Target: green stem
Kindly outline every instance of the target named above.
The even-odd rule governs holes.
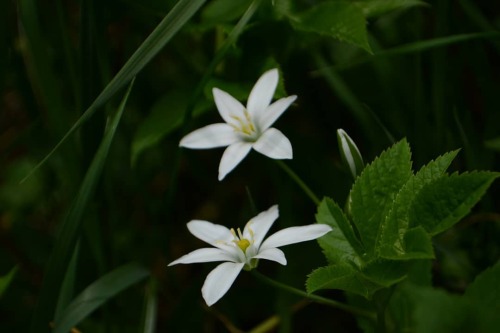
[[[305,193],[314,203],[315,205],[319,205],[320,204],[320,200],[318,198],[314,193],[302,180],[297,174],[282,161],[280,160],[276,160],[277,164],[290,176]]]
[[[375,313],[362,309],[340,302],[309,293],[282,283],[272,279],[262,274],[255,270],[253,270],[252,273],[255,277],[264,282],[271,285],[279,288],[288,292],[301,296],[317,303],[330,306],[338,309],[343,310],[357,316],[363,317],[371,321],[375,322],[377,317]]]

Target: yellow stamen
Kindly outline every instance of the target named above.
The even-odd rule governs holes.
[[[244,238],[237,241],[235,241],[238,247],[244,252],[245,252],[247,248],[251,245],[250,241]]]

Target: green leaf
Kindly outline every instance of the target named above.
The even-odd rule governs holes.
[[[418,227],[410,229],[404,234],[405,253],[401,256],[395,258],[404,260],[415,259],[433,259],[434,257],[433,244],[432,246],[431,238],[424,228]]]
[[[182,125],[184,113],[187,107],[191,94],[185,91],[175,90],[168,93],[156,102],[153,107],[151,112],[143,122],[139,126],[133,138],[131,149],[131,164],[135,165],[138,157],[143,151],[157,144],[163,138]],[[193,115],[197,116],[209,109],[210,105],[207,103],[199,104],[197,108],[193,111]]]
[[[338,289],[354,293],[364,297],[370,299],[376,291],[389,287],[394,284],[399,282],[405,278],[405,267],[400,262],[386,261],[377,261],[369,264],[361,271],[347,264],[337,264],[324,267],[314,270],[309,276],[306,283],[307,292],[310,293],[323,289]]]
[[[84,178],[78,193],[71,206],[62,224],[56,241],[48,261],[41,291],[30,330],[34,333],[45,332],[49,329],[47,323],[53,320],[54,310],[66,270],[76,244],[82,220],[87,208],[89,202],[93,196],[97,183],[100,179],[101,173],[117,128],[122,116],[129,95],[133,84],[133,80],[120,105],[116,114],[110,123],[102,142]]]
[[[367,17],[376,17],[394,10],[403,9],[415,6],[428,6],[425,2],[417,0],[364,0],[362,1],[356,1],[355,4],[361,8],[363,13]]]
[[[213,0],[202,10],[201,17],[204,22],[210,24],[215,24],[219,23],[230,22],[238,18],[243,14],[250,4],[252,0]]]
[[[493,266],[487,269],[478,275],[474,281],[466,290],[464,296],[469,300],[477,304],[482,304],[483,307],[489,309],[496,314],[500,313],[500,261]]]
[[[296,16],[290,17],[292,25],[298,30],[317,33],[323,35],[329,36],[362,48],[368,52],[372,52],[367,38],[366,21],[362,11],[359,7],[352,3],[345,1],[337,1],[333,2],[323,2],[306,11],[301,13]]]
[[[500,137],[496,137],[498,138],[495,138],[488,140],[484,142],[485,147],[492,150],[499,151],[500,153]]]
[[[471,172],[473,173],[453,174],[448,177],[443,177],[427,185],[419,192],[412,205],[410,212],[410,226],[423,226],[430,235],[435,235],[451,227],[467,214],[470,210],[480,199],[494,180],[500,176],[500,173],[488,172]]]
[[[384,152],[368,166],[366,166],[362,173],[358,178],[353,187],[350,194],[351,200],[351,211],[354,223],[358,230],[362,241],[369,257],[373,256],[375,251],[375,246],[383,223],[399,191],[412,175],[411,164],[411,155],[410,148],[406,140],[402,140]]]
[[[1,298],[3,294],[7,289],[11,283],[14,277],[17,272],[18,268],[19,267],[15,266],[5,275],[0,277],[0,298]]]
[[[422,248],[415,254],[409,254],[410,251],[405,244],[405,236],[411,241],[418,235],[408,236],[405,235],[408,230],[410,218],[409,213],[412,202],[419,191],[427,184],[443,176],[449,166],[458,153],[458,149],[443,155],[430,162],[419,170],[416,175],[410,178],[398,193],[389,213],[383,222],[377,244],[378,250],[382,257],[392,259],[400,259],[405,260],[420,257],[420,250],[425,250],[426,244],[430,242],[423,234],[416,238],[423,240]],[[432,247],[429,247],[430,252],[427,252],[427,259],[433,257]],[[414,245],[418,247],[418,242]]]
[[[149,275],[149,271],[143,267],[133,263],[120,267],[103,276],[90,285],[72,301],[61,315],[59,319],[55,321],[53,333],[65,333],[69,331],[95,310],[117,294],[143,279]]]
[[[117,92],[133,79],[167,43],[184,25],[198,10],[202,6],[206,0],[179,0],[178,2],[128,60],[125,64],[110,82],[106,86],[88,108],[50,152],[37,165],[25,178],[27,178],[41,166],[45,163],[50,156],[84,123],[91,117],[98,108],[102,106]]]
[[[352,228],[349,222],[338,205],[331,198],[324,198],[318,208],[318,212],[316,218],[317,223],[327,224],[332,227],[332,231],[321,237],[318,241],[324,252],[327,259],[331,264],[338,263],[352,262],[358,266],[362,266],[362,260],[360,256],[363,252],[362,245],[356,237]]]

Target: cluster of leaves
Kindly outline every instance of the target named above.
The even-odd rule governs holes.
[[[312,271],[307,281],[307,289],[310,293],[323,289],[339,289],[371,299],[376,292],[390,287],[407,278],[411,280],[411,274],[423,274],[415,270],[415,265],[421,265],[422,260],[435,258],[432,242],[432,237],[448,229],[464,217],[479,200],[491,184],[500,174],[495,172],[445,173],[458,151],[449,152],[437,158],[421,168],[417,173],[413,173],[410,148],[406,140],[402,140],[386,151],[365,168],[354,184],[350,192],[345,212],[331,199],[325,198],[319,206],[316,221],[330,225],[334,230],[318,241],[330,265]]]

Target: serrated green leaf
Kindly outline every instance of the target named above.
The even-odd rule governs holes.
[[[419,257],[418,252],[414,255],[407,255],[410,250],[406,247],[404,239],[409,226],[409,211],[414,198],[421,189],[427,184],[443,176],[447,169],[458,153],[458,149],[443,155],[430,162],[419,170],[416,175],[411,177],[402,188],[396,197],[389,213],[382,223],[380,236],[377,241],[377,249],[382,257],[390,259],[400,259],[405,260],[413,258],[415,255]],[[430,252],[425,252],[432,257],[432,247]],[[415,236],[409,236],[411,240]]]
[[[324,198],[318,208],[318,212],[316,215],[316,222],[326,224],[332,227],[332,231],[321,237],[318,241],[324,252],[327,259],[331,264],[338,263],[352,262],[358,266],[362,266],[362,261],[361,256],[363,252],[362,245],[356,237],[352,228],[349,222],[338,205],[331,198]]]
[[[373,257],[375,250],[375,246],[384,220],[390,209],[397,194],[412,175],[411,164],[411,155],[410,148],[406,140],[402,140],[384,152],[369,165],[365,167],[362,173],[356,181],[350,193],[351,199],[351,211],[354,223],[358,230],[363,244],[369,257]]]
[[[423,6],[427,5],[425,2],[417,0],[366,0],[362,1],[355,1],[356,5],[362,9],[363,14],[367,17],[376,17],[394,10],[403,9],[415,6]]]
[[[317,33],[322,35],[326,35],[362,48],[370,53],[372,52],[367,38],[366,21],[362,11],[359,7],[352,3],[345,1],[336,1],[334,2],[323,2],[306,11],[299,14],[291,18],[292,25],[298,30]]]
[[[401,256],[397,258],[401,260],[418,259],[432,259],[435,257],[431,240],[430,236],[427,233],[424,228],[420,227],[416,227],[408,230],[404,235],[405,253]]]
[[[423,226],[430,235],[435,235],[451,227],[467,214],[470,210],[480,199],[491,184],[500,174],[492,172],[471,172],[473,173],[453,174],[448,177],[443,177],[425,186],[418,194],[414,201],[410,210],[410,226]]]
[[[370,299],[376,291],[390,286],[404,279],[406,274],[404,265],[398,262],[386,261],[377,261],[369,264],[361,271],[354,267],[346,264],[339,264],[327,266],[317,269],[310,274],[306,283],[306,290],[310,293],[323,289],[338,289],[354,293],[364,297]]]
[[[59,319],[55,321],[53,333],[65,333],[69,331],[96,309],[120,292],[143,279],[149,275],[149,271],[142,266],[132,263],[120,267],[101,277],[80,293],[68,306],[61,315]]]

